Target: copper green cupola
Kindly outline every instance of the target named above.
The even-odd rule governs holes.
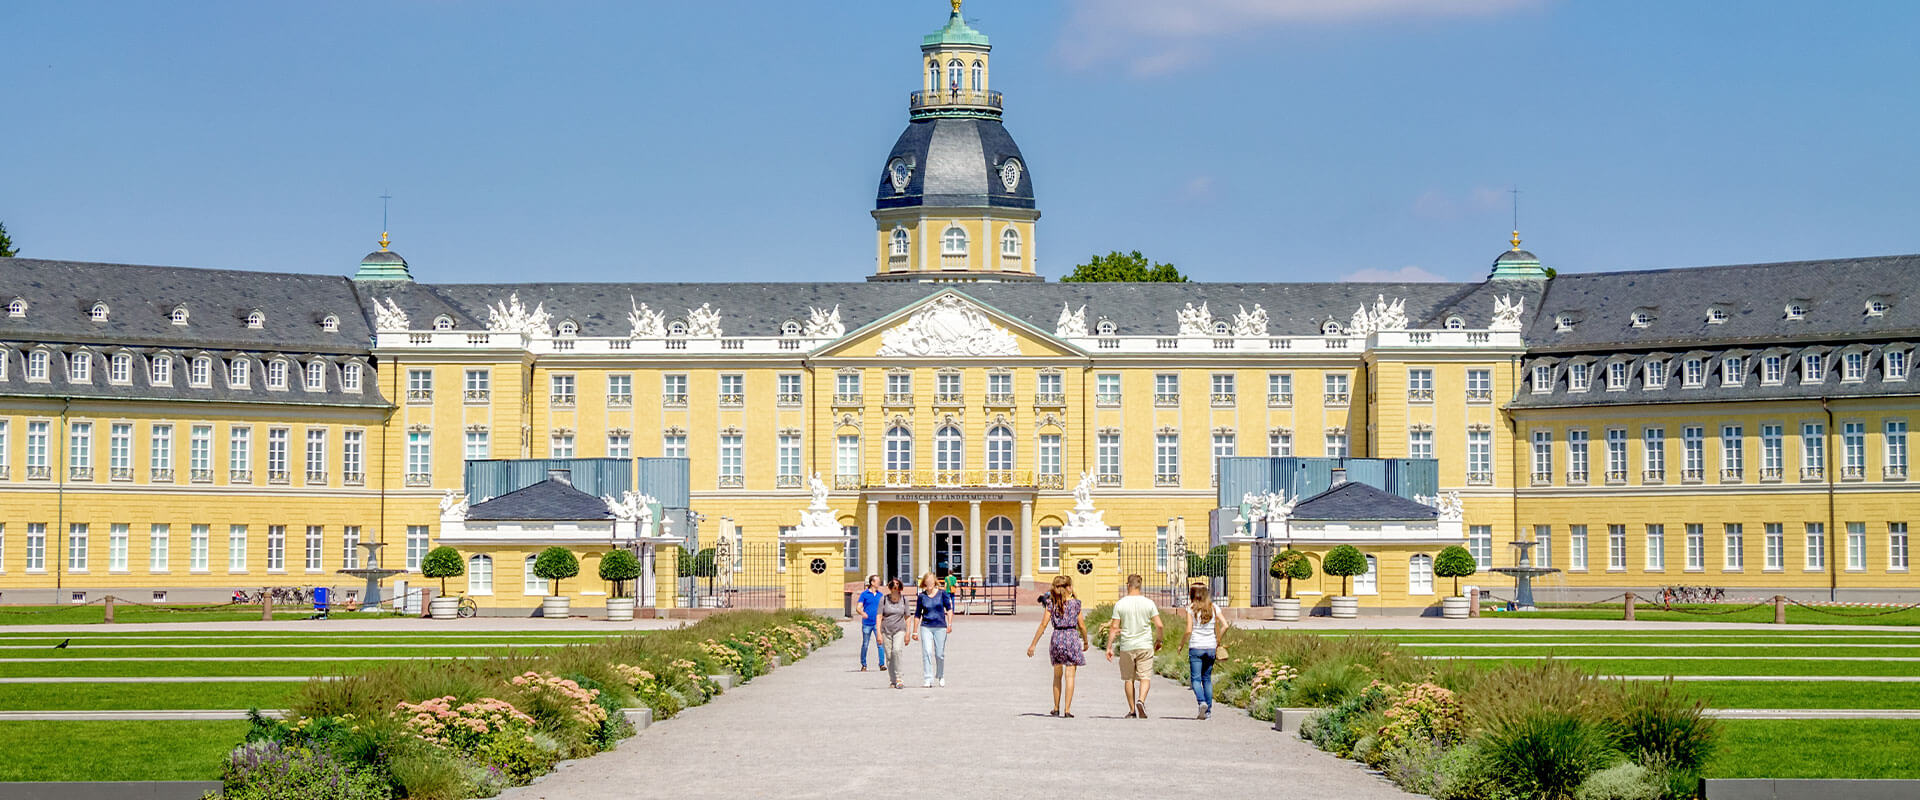
[[[367,254],[363,259],[358,270],[352,278],[357,281],[413,281],[408,265],[404,258],[389,249],[390,238],[384,231],[379,241],[380,249]]]

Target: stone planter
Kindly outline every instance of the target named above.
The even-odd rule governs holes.
[[[633,620],[637,601],[633,598],[607,598],[606,603],[607,620],[621,622]]]
[[[568,617],[570,612],[570,598],[562,596],[549,596],[543,598],[541,606],[542,616],[549,619],[564,619]]]
[[[1334,596],[1330,598],[1331,604],[1331,617],[1341,619],[1352,619],[1358,616],[1358,601],[1356,596]]]
[[[1277,621],[1290,622],[1300,621],[1301,609],[1300,599],[1275,599],[1272,604],[1273,619]]]
[[[1443,617],[1447,619],[1468,619],[1470,608],[1470,600],[1463,596],[1450,596],[1443,599]]]
[[[460,598],[453,596],[437,596],[429,601],[429,610],[431,618],[437,620],[452,620],[458,617]]]

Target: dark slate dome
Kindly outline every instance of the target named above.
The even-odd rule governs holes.
[[[1496,258],[1494,265],[1517,264],[1531,266],[1539,265],[1540,261],[1538,257],[1529,251],[1518,249],[1513,249],[1504,252]]]
[[[916,207],[992,207],[1030,209],[1035,207],[1031,173],[1019,148],[1000,121],[994,119],[959,117],[917,120],[909,124],[883,164],[878,186],[876,208],[881,209]],[[896,185],[895,162],[905,167],[903,183]]]
[[[378,250],[370,253],[364,257],[361,263],[364,266],[394,266],[405,267],[408,263],[396,252],[385,250]]]

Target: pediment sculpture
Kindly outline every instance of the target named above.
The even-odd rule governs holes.
[[[1056,324],[1055,335],[1062,338],[1079,337],[1088,336],[1086,306],[1082,305],[1077,311],[1073,310],[1069,304],[1063,303],[1063,308]]]
[[[1019,342],[1012,333],[996,324],[982,311],[957,295],[946,294],[919,309],[904,322],[884,332],[878,355],[884,357],[996,356],[1010,356],[1020,354]]]
[[[831,310],[816,308],[810,308],[810,317],[803,329],[804,336],[815,337],[837,338],[845,334],[845,327],[841,319],[839,306],[835,305]]]
[[[489,331],[544,336],[552,336],[551,315],[544,310],[544,303],[538,303],[530,311],[514,292],[507,300],[488,307],[488,327]]]
[[[1268,313],[1260,304],[1256,303],[1250,312],[1242,305],[1234,318],[1232,325],[1234,335],[1244,337],[1263,337],[1268,335],[1269,320]]]
[[[1524,313],[1524,296],[1514,300],[1510,295],[1503,295],[1495,299],[1495,309],[1488,329],[1495,331],[1522,331],[1522,320]]]
[[[640,303],[630,295],[631,310],[628,317],[631,328],[631,338],[640,339],[663,339],[667,333],[664,312],[650,309],[646,304]]]
[[[1188,302],[1183,309],[1178,312],[1179,334],[1185,336],[1197,336],[1212,335],[1213,316],[1208,307],[1205,301],[1197,308]]]
[[[694,338],[719,338],[723,335],[720,312],[711,308],[708,303],[702,303],[698,309],[689,309],[686,320],[688,331],[688,336]]]
[[[391,297],[376,299],[374,303],[375,319],[376,332],[403,332],[409,330],[410,321],[408,316]]]
[[[440,500],[441,522],[464,522],[467,518],[470,510],[468,499],[465,495],[449,489]]]

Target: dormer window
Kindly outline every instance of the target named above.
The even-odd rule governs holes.
[[[45,350],[34,350],[28,353],[27,361],[26,376],[28,381],[44,382],[49,380],[50,353]]]
[[[802,331],[802,326],[796,321],[792,320],[788,320],[783,323],[781,331],[783,336],[799,336]]]
[[[69,381],[79,383],[91,383],[91,372],[92,356],[90,352],[83,351],[74,353],[69,358],[69,366],[68,375]]]
[[[1843,381],[1863,381],[1866,375],[1866,353],[1858,351],[1846,353],[1843,357]]]
[[[1641,311],[1636,311],[1631,316],[1631,323],[1634,328],[1647,328],[1653,323],[1653,317],[1649,312]]]
[[[1723,358],[1722,373],[1723,386],[1736,387],[1742,385],[1744,381],[1744,360],[1742,356],[1733,355]]]
[[[1329,320],[1323,323],[1322,328],[1323,334],[1328,335],[1339,335],[1341,332],[1341,326],[1339,322],[1334,320]]]
[[[948,256],[965,256],[968,252],[968,240],[966,232],[960,226],[952,226],[945,230],[942,240],[942,254]]]
[[[282,360],[274,360],[268,364],[267,379],[267,388],[274,390],[284,390],[288,388],[288,363]]]
[[[1017,229],[1009,227],[1003,233],[1001,240],[1002,249],[1001,254],[1003,258],[1016,260],[1022,257],[1022,239]]]
[[[1867,302],[1865,310],[1866,316],[1873,317],[1884,316],[1890,306],[1885,302],[1880,300],[1872,300]]]
[[[179,326],[184,326],[188,324],[189,318],[189,312],[185,306],[176,306],[170,313],[169,317],[171,324]]]
[[[1907,379],[1909,355],[1907,351],[1889,350],[1884,353],[1884,370],[1883,381],[1903,381]]]
[[[1229,322],[1225,320],[1215,320],[1212,324],[1212,331],[1215,336],[1226,336],[1232,331]]]
[[[433,329],[437,331],[450,331],[454,329],[454,322],[451,317],[444,315],[439,315],[433,322]]]
[[[576,336],[578,329],[578,324],[572,320],[565,320],[558,325],[558,335],[562,337],[566,337],[570,338]]]
[[[250,376],[248,359],[243,358],[233,358],[228,365],[228,383],[230,388],[242,389],[250,387]]]
[[[1628,380],[1628,364],[1622,361],[1615,361],[1608,364],[1607,373],[1607,391],[1622,391],[1627,388]]]
[[[892,232],[890,238],[890,256],[903,258],[909,255],[909,233],[903,228],[897,227]]]
[[[1799,303],[1793,303],[1786,306],[1784,310],[1785,319],[1790,320],[1800,320],[1804,319],[1806,311],[1805,306]]]
[[[1710,308],[1707,315],[1707,320],[1708,324],[1723,324],[1728,320],[1729,316],[1726,310],[1719,308]]]
[[[320,392],[325,390],[326,363],[322,361],[314,361],[308,363],[305,368],[305,389],[310,392]]]
[[[212,358],[202,356],[194,358],[190,363],[189,381],[191,386],[202,388],[209,387],[211,382]]]
[[[681,337],[687,336],[688,326],[684,321],[676,320],[668,324],[668,336]]]
[[[1589,377],[1589,365],[1582,363],[1577,363],[1569,366],[1569,391],[1583,392],[1588,390],[1590,384]]]
[[[321,327],[324,332],[337,332],[339,327],[339,317],[332,315],[328,315],[321,320]]]
[[[1705,377],[1705,360],[1700,358],[1688,358],[1683,363],[1683,382],[1685,387],[1696,388],[1703,386]]]
[[[342,365],[342,391],[352,393],[359,393],[361,389],[363,367],[360,363],[354,362]]]
[[[1445,320],[1444,327],[1448,330],[1462,330],[1466,327],[1464,319],[1458,316],[1450,316]]]
[[[1117,332],[1117,324],[1111,320],[1105,319],[1100,319],[1096,326],[1096,334],[1102,336],[1114,336]]]
[[[1803,356],[1803,368],[1802,383],[1818,383],[1824,381],[1824,359],[1822,354],[1816,353],[1810,353]]]
[[[1555,328],[1556,332],[1568,332],[1574,329],[1575,322],[1572,316],[1567,314],[1563,314],[1555,316]]]
[[[1667,380],[1666,368],[1664,359],[1651,359],[1645,363],[1643,378],[1643,388],[1648,389],[1663,389]]]
[[[1532,371],[1532,392],[1538,394],[1549,393],[1553,389],[1552,367],[1548,365],[1535,365]]]
[[[264,327],[265,315],[259,311],[252,311],[246,318],[246,327],[250,329],[260,329]]]
[[[27,303],[22,299],[17,298],[8,303],[8,316],[16,318],[25,317],[27,309]]]
[[[130,384],[133,361],[133,355],[126,353],[116,353],[111,357],[109,379],[112,384]]]
[[[170,386],[171,382],[173,358],[163,354],[156,354],[149,359],[149,382],[151,386]]]
[[[90,320],[96,322],[104,322],[108,320],[109,313],[110,309],[105,303],[96,303],[90,308],[89,313]]]
[[[1784,358],[1778,355],[1768,355],[1763,357],[1762,364],[1762,383],[1768,385],[1780,385],[1784,380],[1784,373],[1785,367]]]

